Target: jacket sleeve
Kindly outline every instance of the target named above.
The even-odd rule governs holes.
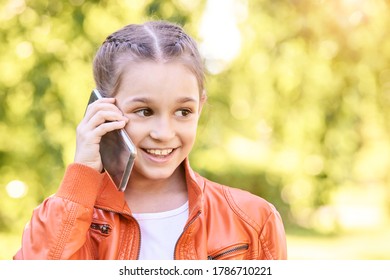
[[[91,223],[93,211],[93,207],[103,179],[103,175],[96,171],[86,166],[79,164],[70,164],[67,169],[62,182],[56,194],[48,198],[39,206],[34,210],[30,221],[25,227],[22,238],[22,245],[20,249],[13,258],[15,259],[81,259],[88,258],[89,253],[85,245],[87,233]]]
[[[262,249],[262,253],[260,255],[260,259],[277,260],[287,260],[287,250],[286,237],[283,223],[281,217],[279,213],[271,203],[270,205],[271,211],[264,225],[260,234],[259,239],[260,245]]]

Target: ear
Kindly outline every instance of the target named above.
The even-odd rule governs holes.
[[[201,114],[203,107],[203,106],[206,102],[207,101],[207,97],[206,90],[203,90],[203,91],[200,98],[199,109],[199,115]]]

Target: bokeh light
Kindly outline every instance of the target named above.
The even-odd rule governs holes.
[[[25,183],[19,180],[12,180],[6,185],[6,189],[7,193],[11,198],[15,198],[16,199],[24,197],[27,193],[28,187]]]

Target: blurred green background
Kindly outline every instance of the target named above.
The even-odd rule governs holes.
[[[198,42],[208,70],[207,87],[209,99],[201,120],[197,143],[190,157],[194,169],[213,180],[253,192],[272,202],[280,211],[286,227],[290,259],[390,259],[390,11],[390,3],[384,0],[166,0],[89,1],[79,0],[0,0],[0,259],[10,259],[19,247],[23,228],[28,221],[34,208],[57,189],[67,165],[72,162],[75,148],[75,128],[83,116],[90,91],[94,87],[91,64],[95,51],[108,34],[129,23],[138,23],[151,19],[165,19],[180,23]]]

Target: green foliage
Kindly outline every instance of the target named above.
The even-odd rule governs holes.
[[[0,38],[3,43],[0,46],[0,163],[0,231],[20,236],[24,226],[30,218],[32,210],[48,196],[54,193],[60,184],[66,166],[73,161],[75,146],[75,130],[84,113],[89,94],[94,85],[91,66],[94,53],[106,36],[126,24],[141,22],[150,18],[172,20],[186,25],[186,30],[195,31],[189,14],[198,19],[202,9],[191,13],[193,5],[182,1],[86,1],[82,0],[56,1],[38,0],[34,1],[14,0],[0,2]],[[25,188],[15,194],[9,189],[18,190],[21,181]],[[196,7],[201,7],[201,0]]]
[[[211,179],[261,195],[276,205],[281,212],[286,225],[297,225],[308,228],[336,230],[339,222],[336,214],[332,218],[330,227],[318,222],[322,210],[333,204],[338,191],[351,186],[357,192],[374,192],[387,189],[390,179],[388,173],[390,165],[390,112],[390,33],[389,3],[383,0],[332,1],[328,0],[293,1],[237,1],[236,22],[241,35],[241,50],[233,60],[223,62],[217,72],[210,71],[207,82],[208,103],[202,117],[196,146],[190,157],[194,168]],[[20,235],[34,207],[57,189],[67,165],[72,162],[75,146],[75,128],[83,116],[89,93],[93,86],[91,62],[95,51],[108,34],[129,22],[141,22],[148,19],[167,19],[183,24],[188,32],[201,42],[203,38],[200,29],[207,1],[172,0],[162,1],[83,1],[5,0],[0,3],[0,177],[0,231]],[[13,180],[19,180],[28,185],[28,194],[19,198],[10,198],[5,187]],[[389,191],[383,191],[383,205],[389,205]],[[234,41],[229,41],[221,48],[221,52],[233,45]],[[207,57],[206,63],[218,63]],[[226,7],[220,6],[220,14],[224,13]],[[214,23],[225,25],[216,18]]]
[[[322,230],[337,230],[339,222],[335,207],[331,227],[319,224],[321,212],[334,202],[340,189],[353,185],[356,192],[375,192],[388,189],[389,179],[389,114],[387,109],[389,105],[389,32],[388,3],[384,1],[248,1],[248,15],[240,26],[243,40],[241,53],[225,72],[211,78],[209,85],[210,121],[207,131],[202,131],[204,142],[195,155],[195,162],[205,170],[214,174],[226,174],[226,183],[236,182],[231,177],[237,178],[237,186],[246,187],[270,200],[280,207],[287,223],[291,222],[300,226]],[[381,205],[388,205],[390,195],[385,191],[387,198],[382,198]],[[275,187],[277,192],[266,192]],[[278,180],[266,180],[269,176]]]

